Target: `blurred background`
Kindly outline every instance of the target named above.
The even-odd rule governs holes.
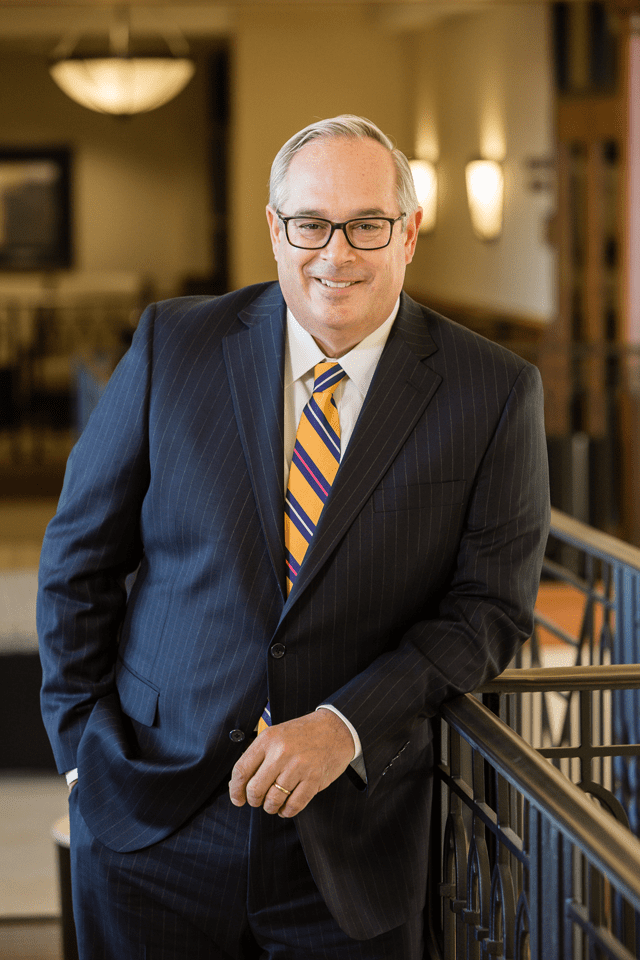
[[[52,779],[52,762],[38,716],[39,665],[32,615],[40,541],[60,491],[66,457],[128,343],[144,305],[153,300],[181,294],[212,294],[277,277],[264,214],[271,161],[282,143],[309,122],[345,112],[363,115],[377,123],[413,161],[421,161],[428,216],[405,287],[412,296],[538,364],[544,379],[553,504],[576,518],[640,546],[638,490],[640,427],[640,0],[554,3],[477,0],[328,0],[134,1],[125,5],[93,0],[0,0],[0,684],[0,815],[27,805],[36,776],[47,804],[33,814],[41,848],[65,787]],[[20,894],[14,867],[31,840],[15,848],[16,822],[8,818],[0,838],[14,853],[0,879],[0,918],[56,913],[53,869],[38,859]],[[151,56],[166,60],[161,78],[129,73],[107,81],[107,107],[98,105],[93,58]],[[188,61],[181,79],[176,61]]]

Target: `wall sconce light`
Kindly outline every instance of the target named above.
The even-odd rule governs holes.
[[[55,61],[50,67],[51,76],[64,93],[79,104],[97,112],[121,116],[127,116],[156,109],[169,101],[182,91],[194,74],[195,66],[187,56],[188,46],[181,36],[179,44],[165,36],[170,54],[166,56],[131,56],[129,50],[129,24],[126,12],[121,9],[110,30],[109,54],[105,56],[72,56],[78,37],[71,42],[63,41],[53,53]]]
[[[467,196],[472,225],[475,233],[480,239],[488,241],[497,239],[501,235],[503,219],[504,185],[504,176],[501,164],[492,160],[476,160],[468,163],[466,167],[466,176]]]
[[[419,203],[423,210],[423,217],[420,227],[420,232],[430,232],[435,228],[437,213],[437,174],[435,166],[432,162],[424,160],[410,160],[410,166]]]

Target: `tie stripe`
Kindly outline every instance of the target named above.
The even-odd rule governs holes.
[[[285,501],[285,557],[287,573],[287,593],[289,593],[298,574],[329,494],[340,463],[340,428],[339,417],[333,394],[338,385],[346,375],[338,363],[322,362],[314,368],[314,386],[312,396],[305,407],[298,426]],[[268,702],[258,725],[258,733],[271,724],[270,707]]]

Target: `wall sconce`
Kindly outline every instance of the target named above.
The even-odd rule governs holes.
[[[166,56],[131,56],[129,50],[129,25],[126,11],[120,10],[110,30],[109,54],[105,56],[72,56],[77,37],[70,43],[64,40],[53,53],[55,61],[50,67],[51,76],[64,93],[79,104],[97,112],[121,116],[127,116],[156,109],[177,96],[192,78],[196,66],[184,55],[189,50],[183,37],[179,46],[165,36],[170,54]]]
[[[420,232],[429,232],[433,230],[436,224],[437,208],[437,174],[435,166],[432,162],[424,160],[410,160],[410,166],[419,203],[423,210],[423,217],[420,227]]]
[[[467,196],[472,225],[475,233],[480,239],[488,241],[497,239],[501,235],[503,219],[504,185],[504,177],[501,164],[493,160],[476,160],[468,163],[466,167],[466,176]]]

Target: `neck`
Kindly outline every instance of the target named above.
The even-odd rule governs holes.
[[[318,346],[322,351],[327,359],[338,359],[347,353],[360,342],[360,340],[338,341],[334,341],[320,340],[316,335],[313,338]]]

